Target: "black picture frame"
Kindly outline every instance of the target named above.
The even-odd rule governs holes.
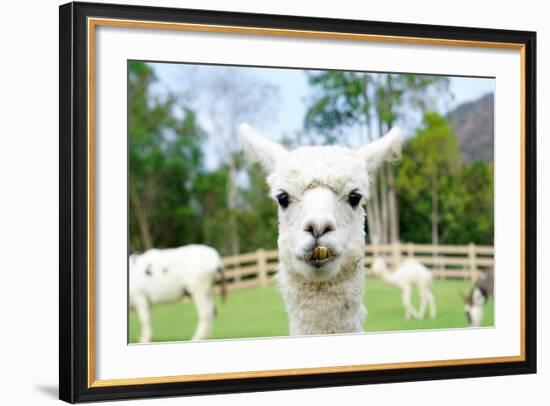
[[[60,319],[59,340],[59,398],[68,402],[76,402],[136,398],[244,392],[412,381],[536,373],[536,36],[534,32],[381,22],[242,13],[74,2],[59,7],[60,25],[59,39],[60,59],[60,103],[59,107],[60,147],[59,173],[60,189],[59,313]],[[95,387],[90,385],[88,374],[89,364],[88,342],[89,338],[87,309],[89,288],[87,279],[88,255],[88,207],[90,200],[87,187],[88,144],[87,139],[88,112],[87,75],[87,21],[89,17],[266,28],[420,38],[519,44],[523,47],[525,55],[524,76],[524,213],[523,221],[525,232],[523,265],[525,270],[524,291],[524,359],[520,361],[362,371],[196,381],[139,384]]]

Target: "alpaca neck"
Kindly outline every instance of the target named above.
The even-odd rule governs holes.
[[[389,283],[394,284],[396,283],[395,278],[393,278],[393,275],[387,270],[385,270],[381,275],[383,280]]]
[[[380,274],[381,278],[388,283],[395,285],[399,285],[399,284],[395,277],[395,274],[390,272],[386,265],[384,266],[381,271]]]
[[[291,268],[287,262],[281,260],[279,272],[279,283],[289,317],[291,335],[325,334],[362,332],[366,312],[363,302],[365,278],[365,273],[362,260],[357,260],[352,264],[344,266],[336,277],[328,281],[323,282],[311,281],[305,279]]]

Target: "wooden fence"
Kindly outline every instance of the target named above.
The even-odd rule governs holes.
[[[432,270],[434,277],[439,278],[454,278],[476,280],[486,268],[493,266],[494,262],[494,246],[482,246],[471,244],[462,246],[454,245],[438,245],[402,243],[384,245],[366,245],[364,261],[367,268],[370,266],[375,256],[383,256],[391,269],[404,258],[411,257],[415,258]],[[259,249],[258,251],[223,258],[226,269],[225,276],[228,283],[228,290],[240,289],[250,287],[266,286],[271,283],[277,270],[278,251]]]

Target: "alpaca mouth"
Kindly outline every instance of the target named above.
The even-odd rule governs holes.
[[[317,268],[321,267],[327,263],[333,260],[336,256],[334,252],[331,249],[324,246],[317,246],[311,251],[311,255],[307,258],[307,262],[311,265]]]

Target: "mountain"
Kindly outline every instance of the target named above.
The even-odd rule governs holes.
[[[460,142],[460,147],[465,156],[467,162],[478,160],[493,162],[494,156],[494,93],[489,93],[475,101],[462,104],[457,107],[448,113],[447,118],[450,122]]]

